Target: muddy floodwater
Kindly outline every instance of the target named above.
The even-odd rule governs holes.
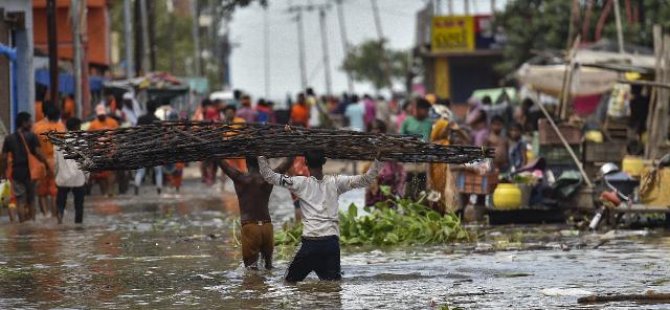
[[[237,205],[229,186],[206,189],[194,182],[183,188],[181,194],[169,192],[159,196],[148,191],[144,196],[121,196],[113,198],[88,197],[83,226],[74,226],[71,206],[64,225],[56,225],[54,219],[40,217],[36,222],[20,225],[7,223],[4,217],[0,223],[0,309],[22,308],[99,309],[155,308],[242,309],[439,309],[443,307],[477,309],[668,309],[670,305],[623,303],[579,305],[576,298],[589,293],[640,293],[650,290],[670,292],[670,236],[661,231],[621,231],[598,234],[579,233],[566,226],[479,228],[480,240],[476,243],[459,245],[403,248],[343,248],[343,281],[335,283],[318,282],[312,274],[305,283],[289,286],[281,280],[293,248],[277,248],[275,252],[275,270],[268,272],[247,272],[241,266],[240,251],[233,237]],[[271,211],[277,224],[292,216],[293,209],[286,192],[275,190]],[[362,200],[361,191],[349,193],[340,204]]]

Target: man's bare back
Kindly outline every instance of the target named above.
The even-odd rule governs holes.
[[[247,222],[270,221],[269,207],[268,205],[273,186],[265,181],[259,173],[256,158],[247,160],[248,173],[241,172],[229,165],[223,159],[220,163],[222,170],[233,180],[236,193],[238,197],[240,210],[241,222]],[[276,170],[281,173],[285,173],[289,168],[293,160],[291,158],[280,165]]]

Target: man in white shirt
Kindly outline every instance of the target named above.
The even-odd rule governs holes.
[[[363,175],[353,176],[323,175],[323,166],[327,160],[321,151],[312,151],[305,154],[306,163],[310,172],[310,177],[297,176],[291,177],[275,173],[270,167],[265,157],[259,157],[259,163],[260,173],[268,183],[287,188],[298,197],[303,216],[303,230],[301,247],[288,268],[285,276],[285,280],[292,283],[304,280],[310,272],[315,271],[320,280],[341,280],[340,264],[338,196],[345,192],[357,188],[366,187],[372,184],[378,173],[381,164],[376,160],[368,172]]]

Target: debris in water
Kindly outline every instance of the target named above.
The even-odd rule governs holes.
[[[578,299],[578,303],[602,303],[607,302],[630,301],[636,301],[648,303],[670,303],[670,293],[658,293],[650,290],[643,294],[617,294],[595,295],[590,296],[582,297]]]
[[[499,273],[495,274],[495,277],[500,278],[510,278],[525,277],[532,276],[534,275],[530,273],[518,272],[502,272],[504,273]]]
[[[576,296],[589,295],[593,295],[593,293],[589,291],[583,289],[575,288],[549,288],[541,290],[541,293],[548,296]]]

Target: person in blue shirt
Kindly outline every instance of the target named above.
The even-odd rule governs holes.
[[[359,100],[357,95],[352,96],[352,101],[347,107],[345,111],[345,116],[348,120],[349,126],[352,130],[362,132],[365,128],[364,118],[365,110],[363,104]]]

